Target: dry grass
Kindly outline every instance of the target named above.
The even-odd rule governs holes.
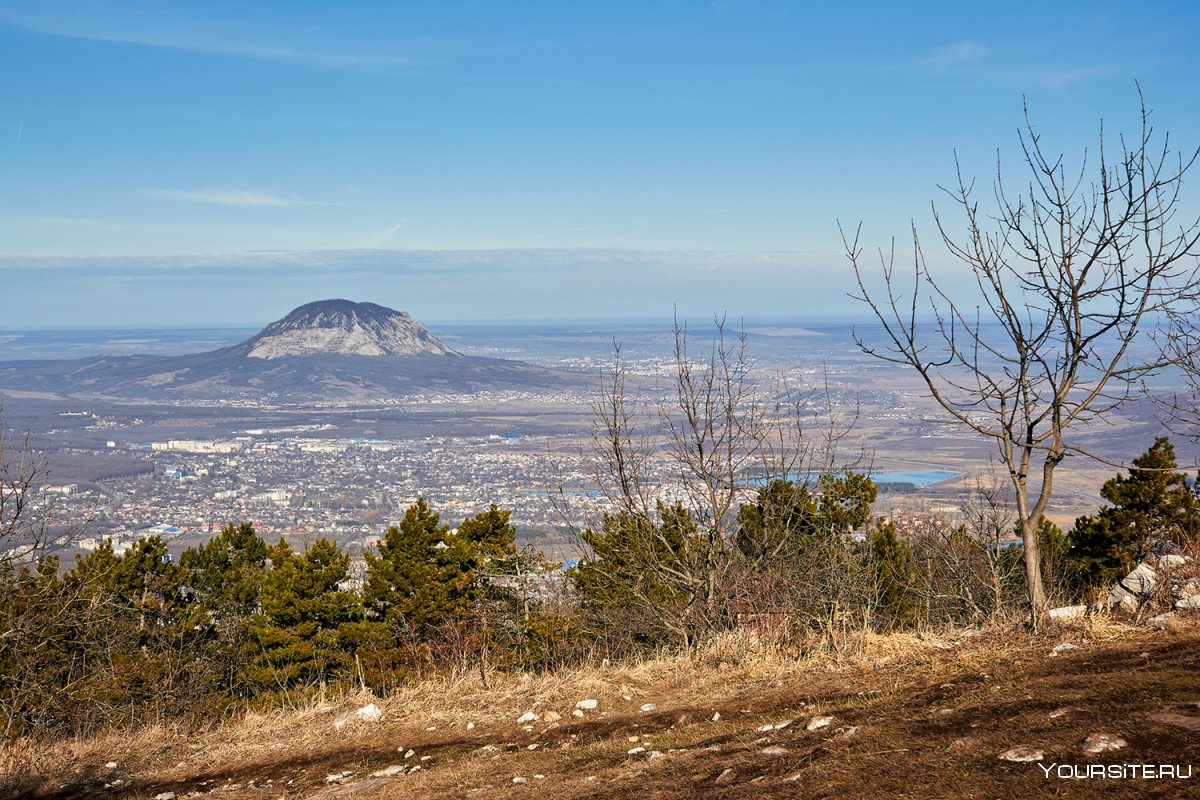
[[[637,795],[648,797],[772,796],[767,787],[818,786],[809,770],[819,763],[824,781],[842,782],[843,797],[882,796],[863,791],[861,775],[889,775],[905,763],[893,753],[921,751],[941,764],[957,739],[974,742],[955,757],[996,769],[994,750],[1008,739],[996,723],[1016,720],[1036,730],[1047,706],[1095,707],[1080,725],[1129,711],[1113,693],[1097,694],[1097,674],[1117,674],[1127,658],[1136,667],[1127,678],[1145,684],[1140,696],[1161,703],[1200,700],[1200,684],[1194,678],[1200,644],[1200,627],[1188,620],[1162,628],[1133,627],[1113,618],[1096,615],[1036,636],[1010,625],[922,634],[854,634],[835,649],[798,651],[742,633],[723,636],[697,652],[669,655],[637,663],[602,665],[547,674],[490,674],[486,688],[476,671],[415,684],[384,700],[364,695],[317,699],[304,709],[250,714],[197,733],[157,725],[132,733],[48,744],[18,743],[0,752],[0,762],[17,797],[152,796],[162,790],[204,792],[234,785],[244,797],[390,797],[397,791],[419,797],[492,797],[522,791],[565,798]],[[765,736],[758,727],[787,718],[803,720],[828,712],[837,722],[824,732],[805,733],[801,724]],[[383,721],[335,727],[335,721],[371,701],[383,709]],[[370,772],[392,764],[423,765],[421,772],[365,781]],[[598,699],[599,709],[580,719],[570,716],[577,700]],[[1048,649],[1067,640],[1081,648],[1052,661]],[[345,786],[326,787],[325,775],[352,772]],[[540,717],[529,731],[515,721],[528,710]],[[638,746],[665,754],[656,760],[626,752]],[[126,785],[103,791],[119,775]],[[514,785],[517,774],[536,785]],[[773,745],[785,754],[763,755]],[[716,781],[726,768],[735,776]]]

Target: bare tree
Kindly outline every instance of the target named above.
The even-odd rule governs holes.
[[[50,544],[50,526],[49,499],[44,490],[44,482],[48,473],[45,459],[31,447],[28,437],[16,437],[0,418],[0,568],[7,568],[17,561],[34,561]]]
[[[880,251],[881,283],[867,273],[857,232],[842,237],[860,289],[856,298],[866,303],[885,329],[885,345],[857,342],[869,354],[916,370],[930,395],[953,420],[995,443],[1011,482],[1022,536],[1031,621],[1036,628],[1046,609],[1037,536],[1038,524],[1053,494],[1055,470],[1069,454],[1090,455],[1076,435],[1080,428],[1126,401],[1143,379],[1182,356],[1174,352],[1143,354],[1142,341],[1194,283],[1200,220],[1180,219],[1183,178],[1199,154],[1171,151],[1168,135],[1156,136],[1143,100],[1138,136],[1121,140],[1115,160],[1106,147],[1102,125],[1097,156],[1090,165],[1086,151],[1078,171],[1068,172],[1062,157],[1047,153],[1027,111],[1019,139],[1030,182],[1018,195],[1009,192],[997,167],[992,211],[983,212],[959,166],[955,186],[943,188],[963,216],[964,228],[956,234],[933,207],[939,234],[953,257],[967,267],[975,282],[975,300],[970,306],[955,298],[928,271],[914,224],[912,286],[904,286],[895,271],[897,253]]]
[[[812,408],[815,397],[783,385],[771,388],[752,379],[753,366],[743,335],[729,335],[724,319],[717,318],[710,348],[696,354],[684,325],[675,321],[672,359],[667,372],[654,387],[634,387],[618,346],[594,409],[593,440],[596,458],[596,479],[615,513],[606,518],[602,534],[595,525],[582,534],[591,556],[587,564],[593,580],[612,579],[611,591],[633,618],[661,625],[687,644],[699,633],[726,625],[741,596],[751,592],[756,567],[737,552],[738,510],[771,480],[803,481],[830,470],[839,441],[851,423],[830,415],[811,431],[809,422],[822,416]],[[640,576],[635,586],[627,579],[630,573]]]

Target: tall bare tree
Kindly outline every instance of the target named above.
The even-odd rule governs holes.
[[[873,356],[916,370],[930,395],[954,421],[994,442],[1013,486],[1017,515],[1024,542],[1024,563],[1032,625],[1037,626],[1046,610],[1037,533],[1039,522],[1053,494],[1056,469],[1069,454],[1091,455],[1076,436],[1083,426],[1123,403],[1146,377],[1184,355],[1140,346],[1162,319],[1195,284],[1200,221],[1183,217],[1183,179],[1199,153],[1172,151],[1167,135],[1156,136],[1143,98],[1140,107],[1140,131],[1110,152],[1101,124],[1098,152],[1090,160],[1086,149],[1078,169],[1068,172],[1063,156],[1047,152],[1025,106],[1025,123],[1019,134],[1028,183],[1018,194],[1008,191],[998,160],[992,207],[983,211],[956,158],[957,183],[944,190],[962,216],[963,228],[951,228],[933,205],[937,228],[952,257],[968,269],[975,284],[971,303],[956,297],[927,268],[914,224],[912,285],[896,274],[896,247],[879,253],[881,274],[867,273],[858,232],[842,237],[860,289],[857,298],[867,304],[886,332],[883,346],[858,338],[859,347]]]

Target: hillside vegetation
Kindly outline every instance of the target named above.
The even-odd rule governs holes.
[[[1060,780],[1038,766],[1113,764],[1191,765],[1200,762],[1200,624],[1193,617],[1154,627],[1135,627],[1098,617],[1036,634],[1006,624],[927,635],[862,633],[843,640],[838,651],[790,654],[748,635],[725,635],[698,651],[634,663],[492,676],[485,686],[475,670],[418,682],[384,699],[361,694],[328,701],[317,698],[295,710],[250,714],[194,732],[165,719],[138,732],[5,749],[6,796],[18,798],[202,796],[251,798],[532,797],[587,798],[916,797],[973,798],[1049,796],[1130,798],[1185,797],[1200,778]],[[1085,740],[1096,733],[1121,738],[1123,748],[1099,754],[1084,753]],[[1043,751],[1040,760],[1024,763],[999,758],[1017,746]],[[374,722],[353,716],[370,702],[382,713]],[[1054,652],[1064,642],[1077,648]]]

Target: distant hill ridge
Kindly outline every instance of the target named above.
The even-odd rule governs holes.
[[[253,337],[235,348],[251,358],[272,359],[309,355],[404,356],[427,354],[446,356],[460,356],[407,313],[373,303],[331,299],[308,303],[293,310],[281,319],[271,323]]]
[[[0,394],[16,392],[55,396],[98,397],[155,402],[232,400],[289,405],[329,401],[371,402],[426,391],[470,392],[499,389],[524,391],[578,385],[588,380],[577,373],[538,367],[516,361],[466,355],[453,350],[406,313],[375,304],[333,299],[304,304],[238,345],[213,351],[177,356],[103,356],[85,359],[0,362]]]

